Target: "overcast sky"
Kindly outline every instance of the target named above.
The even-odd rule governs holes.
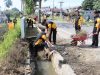
[[[64,2],[62,6],[63,8],[67,8],[76,6],[80,6],[81,4],[84,0],[54,0],[54,3],[55,7],[60,7],[59,1],[60,3],[60,1]],[[10,8],[14,7],[19,8],[17,9],[21,10],[21,0],[12,0],[13,4],[14,5]],[[49,7],[47,6],[53,7],[53,0],[47,0],[45,3],[44,0],[42,2],[42,7]],[[3,1],[5,0],[0,0],[0,5],[2,10],[6,9],[5,8],[4,2]]]
[[[62,6],[63,8],[67,8],[71,7],[80,6],[84,0],[54,0],[54,3],[55,7],[59,7],[60,9],[60,3],[58,2],[62,2],[60,1],[64,2]],[[43,6],[48,6],[53,7],[53,0],[49,0],[45,2],[43,0],[42,5]]]
[[[11,8],[15,7],[19,9],[20,11],[21,9],[21,0],[12,0],[13,4]],[[4,0],[0,0],[0,5],[2,10],[4,10],[6,8],[4,2]]]

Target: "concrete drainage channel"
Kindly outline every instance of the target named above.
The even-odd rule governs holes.
[[[57,75],[52,65],[51,61],[40,59],[42,60],[34,59],[31,61],[29,52],[28,51],[26,63],[26,68],[25,75]]]
[[[42,60],[35,59],[32,61],[30,61],[30,56],[29,51],[27,55],[26,65],[25,69],[26,67],[25,71],[25,75],[76,75],[70,66],[70,64],[69,66],[66,62],[66,60],[64,60],[64,59],[60,54],[60,53],[55,50],[52,50],[52,55],[50,57],[51,61],[40,59]]]

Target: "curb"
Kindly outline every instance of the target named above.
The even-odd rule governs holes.
[[[55,50],[52,50],[52,51],[50,50],[49,51],[45,49],[45,51],[47,51],[48,54],[49,54],[49,57],[51,59],[51,63],[52,63],[53,67],[55,70],[56,73],[57,73],[57,75],[76,75],[73,70],[70,66],[71,66],[67,64],[63,57],[62,57],[59,52],[56,51]],[[51,52],[50,51],[51,51]]]
[[[52,63],[53,67],[57,75],[77,75],[74,73],[73,69],[70,67],[71,66],[66,63],[66,60],[60,54],[59,52],[56,51],[56,50],[52,50],[52,51],[48,49],[47,50],[45,49],[45,51],[50,55],[48,56],[51,59],[51,63]],[[30,64],[30,59],[27,60],[27,62],[28,64],[26,68],[29,71],[25,75],[31,75],[31,71],[30,71],[30,65],[29,65]],[[38,32],[41,32],[40,29],[37,27]],[[29,52],[28,52],[28,56],[27,57],[29,57]],[[51,52],[50,52],[51,51]],[[28,68],[28,69],[27,68]]]
[[[51,57],[51,61],[54,69],[56,70],[54,71],[58,74],[56,75],[76,75],[73,70],[70,66],[71,65],[68,65],[64,59],[60,54],[59,52],[55,51],[54,51]]]

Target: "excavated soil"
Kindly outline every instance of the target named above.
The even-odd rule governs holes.
[[[8,53],[4,59],[0,62],[0,75],[24,75],[25,71],[25,64],[27,53],[27,43],[22,41],[18,39],[13,45],[10,49],[9,53]]]

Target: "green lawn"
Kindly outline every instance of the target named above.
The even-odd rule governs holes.
[[[20,34],[20,19],[18,19],[18,22],[15,28],[12,30],[7,31],[4,36],[4,40],[0,43],[0,58],[5,56],[8,51],[9,53],[9,49],[13,44],[19,36]]]

